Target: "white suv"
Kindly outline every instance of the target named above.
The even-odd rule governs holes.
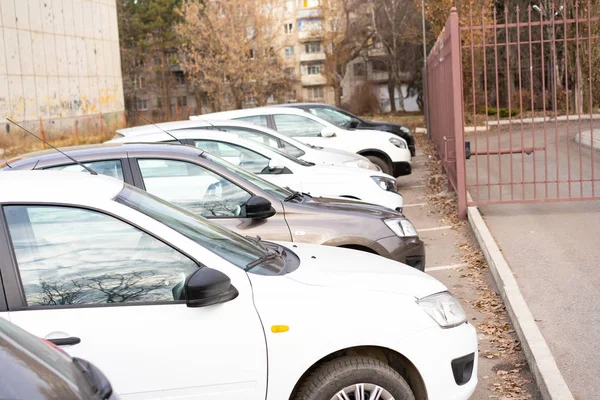
[[[227,119],[244,121],[271,128],[285,135],[306,143],[313,145],[344,150],[363,155],[380,167],[382,171],[396,177],[410,174],[412,170],[411,165],[411,155],[405,140],[393,134],[375,130],[360,130],[346,129],[335,125],[317,116],[298,109],[278,107],[263,107],[192,116],[189,119]]]
[[[438,280],[403,264],[363,252],[313,245],[268,242],[244,237],[112,178],[65,172],[12,171],[0,173],[0,316],[40,337],[51,340],[73,356],[88,359],[104,371],[121,399],[300,400],[335,399],[397,399],[468,400],[477,383],[477,337],[458,302]]]
[[[379,205],[401,212],[403,208],[403,197],[398,193],[396,179],[384,173],[365,169],[313,164],[291,156],[278,150],[231,133],[199,129],[191,130],[162,132],[143,135],[130,135],[117,139],[113,139],[111,143],[160,142],[171,142],[178,138],[180,143],[197,147],[261,177],[281,187],[286,187],[298,192],[305,192],[313,196],[328,197],[342,197]]]
[[[342,150],[327,148],[306,144],[266,127],[240,121],[226,120],[217,120],[197,119],[153,124],[121,129],[117,130],[113,140],[117,141],[123,138],[132,139],[137,136],[167,131],[171,133],[202,129],[223,131],[233,133],[248,139],[254,140],[265,145],[289,154],[300,159],[320,165],[332,165],[363,168],[380,172],[380,168],[364,157],[357,154]]]

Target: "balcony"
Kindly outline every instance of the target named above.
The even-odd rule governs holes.
[[[376,72],[371,72],[368,76],[369,80],[373,82],[377,82],[382,83],[387,82],[389,79],[389,72],[385,71],[378,71]]]
[[[303,62],[322,61],[326,59],[326,57],[325,53],[319,52],[321,53],[306,53],[304,52],[300,54],[300,61]]]
[[[320,30],[314,29],[315,30],[310,30],[302,31],[298,32],[298,38],[299,40],[304,42],[305,41],[318,40],[322,38],[324,33]]]
[[[300,8],[302,9],[298,9],[296,13],[296,17],[298,20],[305,19],[321,18],[322,16],[322,10],[319,8]]]
[[[301,76],[301,82],[302,86],[321,86],[326,84],[326,78],[322,75],[305,75]]]

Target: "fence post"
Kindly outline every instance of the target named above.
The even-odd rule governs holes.
[[[46,144],[45,143],[46,139],[45,138],[45,134],[43,124],[41,116],[39,119],[40,125],[40,134],[43,142],[42,143],[44,149],[46,148]]]
[[[450,21],[450,42],[452,58],[452,101],[454,116],[453,120],[455,125],[452,128],[455,133],[456,175],[457,180],[456,185],[459,219],[466,219],[466,210],[467,204],[465,158],[464,125],[462,67],[462,60],[461,43],[459,21],[457,10],[454,6],[451,10]]]

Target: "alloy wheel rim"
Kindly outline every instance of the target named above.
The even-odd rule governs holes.
[[[365,383],[358,383],[346,387],[336,393],[330,400],[394,400],[394,397],[385,389],[375,384]]]

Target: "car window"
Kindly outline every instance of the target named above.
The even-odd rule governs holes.
[[[231,163],[253,173],[267,173],[270,159],[244,147],[222,142],[207,140],[195,140],[194,142],[196,147],[206,151]]]
[[[291,137],[313,137],[320,136],[321,132],[325,126],[322,124],[309,118],[297,115],[284,114],[273,115],[275,122],[277,131]]]
[[[252,195],[230,181],[196,164],[176,160],[156,159],[139,159],[138,163],[147,193],[148,192],[182,207],[198,215],[206,217],[245,217],[245,204]]]
[[[293,193],[291,191],[280,187],[270,182],[263,179],[257,175],[244,170],[220,158],[214,156],[207,153],[203,153],[203,157],[224,168],[234,174],[239,176],[281,200],[283,200]]]
[[[267,253],[267,248],[260,241],[244,237],[224,227],[207,220],[171,203],[128,185],[124,185],[123,191],[115,198],[115,201],[142,213],[174,230],[227,261],[244,270],[255,274],[270,275],[277,275],[285,272],[286,262],[282,257],[264,257]],[[255,261],[259,259],[264,260],[255,266],[247,266]]]
[[[254,140],[273,149],[278,149],[287,153],[294,157],[300,157],[306,153],[299,148],[284,140],[280,140],[266,133],[259,131],[236,127],[220,127],[228,132],[239,134],[240,136]]]
[[[83,163],[86,167],[90,168],[99,174],[108,176],[119,179],[123,181],[124,180],[122,164],[120,160],[101,160],[103,161],[98,161]],[[43,168],[49,170],[58,170],[69,171],[82,172],[89,173],[84,168],[77,164],[68,164],[59,166]]]
[[[80,305],[149,302],[161,302],[179,300],[173,290],[198,267],[194,261],[152,236],[120,220],[102,213],[80,208],[56,206],[17,205],[4,207],[6,217],[17,261],[21,281],[28,306]]]
[[[265,115],[257,115],[255,116],[249,116],[245,117],[233,118],[235,120],[242,121],[265,127],[268,127],[268,123],[267,116]]]
[[[336,110],[319,107],[317,108],[309,108],[309,112],[335,125],[343,128],[347,128],[351,126],[352,118]]]

